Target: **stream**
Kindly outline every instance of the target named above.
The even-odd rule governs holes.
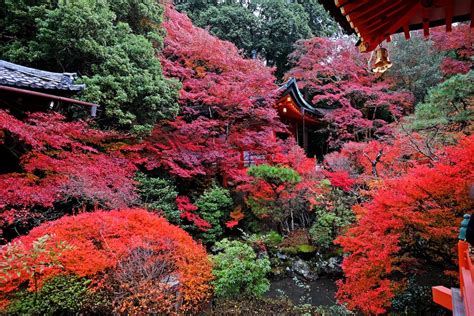
[[[270,290],[267,294],[268,297],[275,298],[286,296],[295,304],[310,304],[316,306],[322,305],[327,306],[335,304],[335,293],[337,289],[335,281],[326,277],[322,277],[312,281],[308,281],[296,276],[292,278],[288,277],[280,279],[271,280],[271,285]]]

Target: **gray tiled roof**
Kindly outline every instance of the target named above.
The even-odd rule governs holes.
[[[85,84],[74,84],[74,80],[78,77],[75,73],[55,73],[22,66],[2,60],[0,60],[0,85],[3,85],[36,89],[55,90],[80,91],[85,88]]]

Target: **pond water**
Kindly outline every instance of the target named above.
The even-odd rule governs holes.
[[[313,281],[309,281],[296,277],[290,278],[289,276],[284,278],[271,281],[271,286],[270,290],[267,294],[268,297],[275,298],[281,297],[283,295],[289,298],[294,304],[311,304],[315,306],[326,305],[326,306],[333,305],[336,303],[335,295],[337,288],[334,280],[323,277]]]

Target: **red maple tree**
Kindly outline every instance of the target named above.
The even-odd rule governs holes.
[[[113,139],[120,139],[117,134],[92,129],[84,121],[68,122],[58,113],[34,113],[23,121],[0,109],[0,145],[7,149],[12,157],[19,157],[12,171],[0,175],[0,228],[13,225],[19,226],[35,217],[44,218],[56,218],[65,213],[59,205],[63,204],[70,208],[67,212],[100,207],[105,208],[123,207],[132,204],[137,198],[133,179],[136,168],[116,150],[117,144]]]
[[[245,60],[234,45],[210,35],[206,30],[195,27],[187,16],[168,6],[166,10],[164,26],[167,32],[161,59],[165,74],[180,81],[182,85],[180,96],[181,113],[175,120],[158,123],[151,136],[142,143],[129,149],[138,153],[134,160],[144,165],[147,169],[163,169],[182,179],[195,179],[218,175],[231,180],[242,173],[242,157],[245,152],[263,156],[276,152],[276,148],[281,145],[274,136],[274,132],[284,130],[282,123],[278,120],[277,113],[272,107],[277,86],[271,69],[266,67],[260,60]]]
[[[207,231],[212,226],[208,222],[203,219],[197,214],[194,212],[198,210],[198,207],[192,203],[188,197],[184,196],[178,196],[176,199],[176,203],[179,211],[181,211],[180,217],[194,224],[199,230],[203,231]]]
[[[443,144],[437,143],[435,138],[415,132],[408,133],[399,130],[394,132],[391,137],[387,137],[382,141],[376,140],[372,140],[365,142],[348,142],[343,145],[340,150],[326,155],[324,159],[325,174],[331,181],[336,186],[346,190],[356,185],[372,189],[377,186],[383,185],[384,181],[404,175],[409,170],[417,165],[424,164],[431,164],[439,159],[437,151],[441,149]],[[364,194],[364,192],[359,192],[359,194]]]
[[[444,263],[455,257],[455,240],[462,214],[473,209],[474,205],[469,196],[469,190],[474,180],[474,137],[470,136],[460,140],[458,145],[444,148],[437,153],[438,160],[427,163],[416,163],[401,176],[386,179],[383,184],[370,192],[371,200],[354,208],[359,221],[342,236],[336,240],[349,255],[344,259],[343,266],[345,279],[339,282],[338,299],[348,304],[349,309],[358,309],[367,314],[380,314],[386,312],[394,295],[404,282],[399,273],[406,276],[423,270],[423,261]],[[424,247],[417,247],[418,243],[423,243]]]
[[[474,50],[472,49],[472,45],[474,38],[470,26],[467,24],[460,24],[452,26],[452,32],[446,32],[444,28],[440,27],[432,29],[431,39],[433,40],[436,49],[442,52],[450,52],[443,60],[441,66],[443,73],[447,76],[458,74],[465,74],[470,70],[473,65],[472,59],[471,59],[474,54]]]

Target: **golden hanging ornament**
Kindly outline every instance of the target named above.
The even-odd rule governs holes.
[[[375,73],[383,73],[392,67],[392,63],[389,58],[388,52],[386,48],[384,48],[380,47],[376,49],[375,54],[376,58],[375,61],[374,66],[371,70]]]

